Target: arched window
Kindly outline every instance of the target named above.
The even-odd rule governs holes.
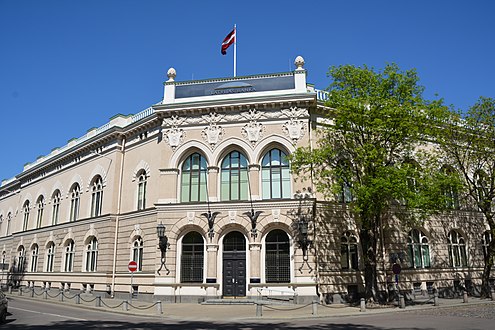
[[[64,267],[64,271],[67,272],[72,272],[73,270],[73,265],[75,253],[75,245],[74,241],[72,239],[68,240],[65,246]]]
[[[482,242],[482,247],[484,258],[486,258],[488,254],[488,252],[489,246],[493,238],[491,232],[487,230],[483,233]]]
[[[459,209],[459,200],[458,191],[456,186],[452,184],[448,184],[443,187],[443,192],[445,196],[446,207],[449,209]],[[456,175],[455,170],[449,167],[444,167],[444,169],[445,175],[450,176],[452,177]]]
[[[94,178],[91,190],[92,190],[91,216],[92,217],[96,217],[101,215],[102,209],[103,187],[103,181],[101,177],[102,176],[98,176]]]
[[[18,260],[17,269],[17,273],[23,273],[25,269],[26,260],[25,259],[25,250],[24,246],[21,245],[18,249]]]
[[[61,197],[61,194],[59,190],[55,190],[55,191],[52,196],[52,225],[56,225],[58,223],[59,217],[59,213]]]
[[[181,267],[181,283],[193,282],[202,283],[203,281],[204,248],[204,241],[202,236],[197,232],[190,232],[186,234],[182,240]]]
[[[41,195],[38,199],[37,204],[37,217],[36,228],[41,228],[42,224],[44,208],[44,197],[42,196]]]
[[[182,167],[181,184],[181,202],[189,202],[206,201],[207,191],[207,164],[205,158],[198,153],[192,153],[184,162]]]
[[[47,250],[46,257],[47,255],[46,266],[46,272],[53,272],[53,268],[55,252],[55,246],[54,242],[49,242],[49,244],[47,246]]]
[[[454,230],[449,233],[448,240],[449,264],[452,267],[467,267],[467,257],[465,239],[461,234]]]
[[[286,153],[278,149],[272,149],[266,153],[262,160],[262,195],[263,199],[289,198],[291,190],[289,164]]]
[[[138,179],[137,200],[137,210],[141,210],[145,209],[146,205],[146,193],[147,179],[145,171],[143,171],[145,170],[141,171]]]
[[[132,260],[136,262],[137,264],[137,271],[142,271],[143,255],[143,240],[141,237],[137,237],[134,241],[132,247]]]
[[[409,232],[408,239],[408,249],[409,263],[409,267],[414,268],[428,268],[431,266],[430,261],[430,257],[428,239],[425,234],[421,231],[417,229],[414,229]]]
[[[344,270],[358,270],[358,251],[357,238],[350,231],[346,231],[341,237],[341,268]]]
[[[93,272],[97,270],[98,247],[98,240],[93,236],[89,241],[89,242],[86,247],[86,263],[85,270],[89,272]]]
[[[290,283],[290,244],[288,235],[282,230],[277,229],[269,232],[265,241],[266,250],[265,261],[265,273],[266,283]]]
[[[233,151],[227,155],[222,162],[221,171],[221,200],[246,200],[248,197],[248,180],[247,161],[244,155],[237,151]]]
[[[72,187],[70,192],[71,196],[70,220],[70,221],[74,221],[78,219],[79,214],[80,202],[80,188],[79,184],[75,183]]]
[[[33,244],[31,251],[31,267],[30,271],[33,272],[37,272],[38,262],[39,248],[37,244]]]
[[[23,208],[23,231],[25,231],[28,229],[29,217],[29,213],[30,209],[29,200],[25,202]]]

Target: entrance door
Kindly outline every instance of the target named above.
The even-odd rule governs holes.
[[[223,242],[223,297],[246,297],[246,242],[244,237],[241,232],[234,231],[226,235]]]

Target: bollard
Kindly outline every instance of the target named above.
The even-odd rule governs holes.
[[[491,299],[492,301],[495,300],[495,288],[492,288],[491,291]]]
[[[162,305],[161,301],[157,301],[157,305],[156,303],[157,309],[157,313],[159,314],[163,314]]]
[[[75,295],[75,302],[76,304],[80,304],[80,294],[79,293]]]
[[[48,297],[47,291],[48,291],[45,287],[43,294],[43,298],[46,300]]]
[[[12,286],[9,285],[8,288],[8,293],[11,294],[12,294]]]
[[[60,296],[59,300],[62,302],[63,302],[64,294],[64,293],[63,289],[60,289]]]
[[[18,292],[19,296],[22,296],[22,289],[23,288],[19,287]]]
[[[95,307],[101,307],[101,296],[97,296],[95,302]]]
[[[463,303],[468,303],[468,295],[467,291],[464,291],[463,294]]]
[[[262,317],[262,304],[258,303],[256,303],[256,317]]]
[[[439,303],[438,292],[435,291],[434,296],[434,306],[439,306]]]
[[[128,311],[128,302],[129,301],[125,300],[123,302],[123,311]]]
[[[361,298],[360,303],[360,312],[365,312],[366,310],[366,303],[364,298]]]
[[[34,291],[35,289],[33,285],[31,292],[31,297],[34,297]]]
[[[312,314],[313,316],[317,316],[318,315],[317,306],[318,308],[318,303],[317,301],[313,301],[312,304]]]
[[[405,299],[404,295],[400,294],[399,297],[399,304],[400,302],[399,308],[404,309],[405,307]]]

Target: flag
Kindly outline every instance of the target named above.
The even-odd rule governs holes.
[[[226,51],[229,47],[231,45],[236,42],[236,29],[234,26],[234,28],[225,38],[222,43],[221,47],[221,51],[222,55],[226,55]]]

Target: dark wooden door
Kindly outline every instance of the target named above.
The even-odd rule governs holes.
[[[246,297],[246,264],[245,237],[239,232],[231,232],[225,237],[224,241],[223,264],[223,296],[228,297]]]

